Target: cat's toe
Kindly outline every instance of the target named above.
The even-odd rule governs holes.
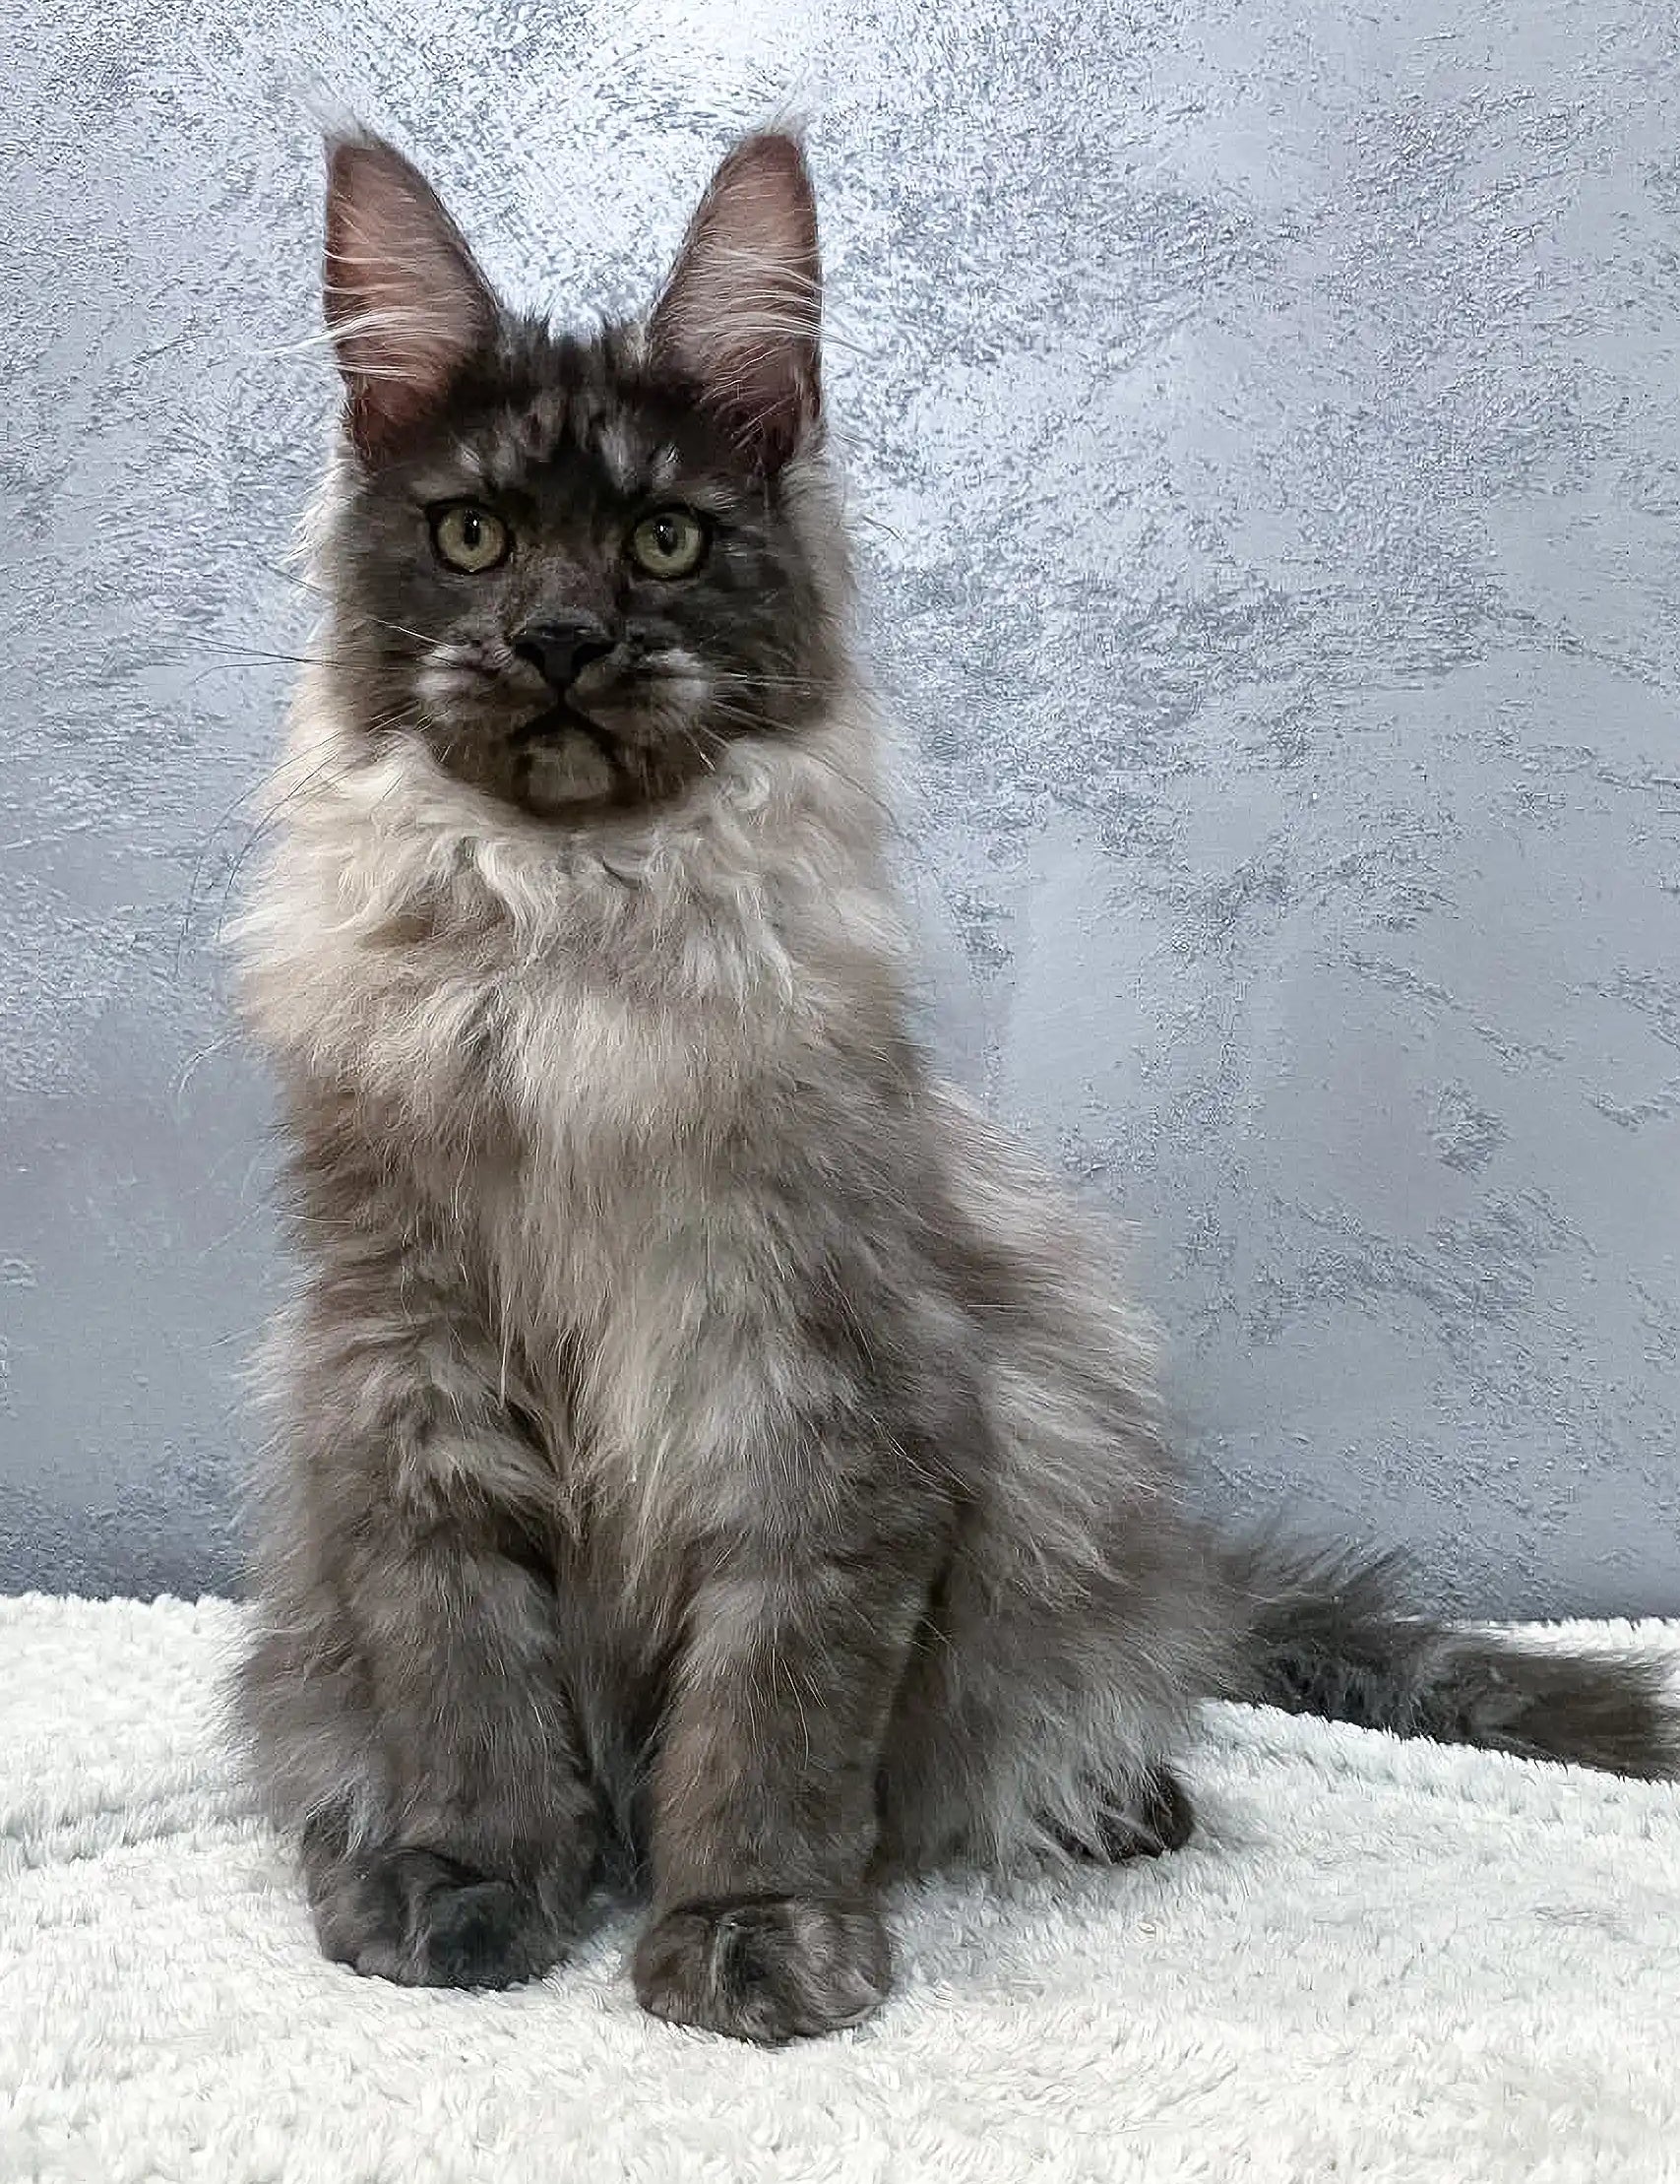
[[[484,1989],[509,1987],[541,1976],[560,1959],[560,1942],[530,1892],[502,1881],[487,1880],[436,1891],[428,1900],[414,1942],[415,1983]]]
[[[1136,1847],[1131,1854],[1153,1855],[1180,1849],[1188,1842],[1195,1829],[1195,1811],[1191,1798],[1176,1775],[1169,1769],[1157,1766],[1150,1772],[1132,1828]]]
[[[636,1990],[643,2007],[656,2017],[771,2046],[855,2025],[877,2010],[890,1987],[890,1956],[884,1928],[874,1905],[859,1898],[752,1897],[684,1904],[656,1919],[640,1938],[634,1965]]]
[[[1140,1857],[1151,1857],[1181,1848],[1190,1839],[1196,1822],[1192,1800],[1175,1775],[1165,1766],[1155,1766],[1124,1793],[1102,1803],[1095,1814],[1094,1833],[1077,1835],[1058,1829],[1063,1847],[1074,1855],[1117,1863]]]

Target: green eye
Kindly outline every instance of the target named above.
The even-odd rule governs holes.
[[[656,511],[641,519],[629,537],[629,555],[646,574],[662,579],[678,579],[693,573],[704,559],[708,543],[707,530],[699,518],[687,509],[672,507]]]
[[[433,543],[439,556],[448,566],[463,573],[477,574],[493,568],[505,559],[512,544],[507,526],[493,512],[471,503],[455,503],[431,514]]]

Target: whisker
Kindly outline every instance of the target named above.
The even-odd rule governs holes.
[[[715,680],[732,686],[749,687],[816,687],[816,678],[790,674],[786,675],[746,673],[731,669],[711,670]]]
[[[310,593],[324,601],[334,601],[337,595],[296,569],[288,567],[283,563],[259,559],[255,564],[266,573]]]
[[[684,724],[680,731],[695,751],[709,771],[715,774],[716,770],[715,760],[705,748],[696,732]]]
[[[436,638],[385,617],[378,616],[365,609],[357,610],[353,618],[358,624],[374,626],[408,638],[424,648],[431,648],[439,642]]]
[[[282,776],[291,768],[301,764],[318,763],[313,752],[305,752],[280,761],[261,782],[243,787],[217,817],[196,853],[174,954],[174,974],[178,979],[182,954],[198,900],[199,884],[206,860],[220,831],[250,799],[274,789]]]
[[[228,671],[248,663],[329,667],[342,664],[335,657],[293,654],[238,645],[228,641],[185,639],[186,643],[202,651],[220,652],[231,655],[204,669],[190,679],[187,687],[194,688],[208,676],[218,672]],[[167,661],[170,655],[158,655],[159,661]]]
[[[803,754],[825,768],[859,795],[875,806],[892,828],[897,829],[899,820],[894,808],[880,792],[810,742],[801,746]],[[787,733],[783,728],[761,714],[722,702],[716,702],[712,709],[726,719],[732,720],[748,731],[777,737]]]
[[[892,831],[896,834],[901,824],[900,815],[879,791],[846,769],[830,754],[808,744],[803,747],[804,755],[819,764],[872,804],[882,813]]]
[[[229,909],[233,885],[252,851],[297,799],[326,774],[337,758],[343,757],[343,763],[327,785],[332,786],[346,779],[366,762],[360,754],[332,751],[282,798],[253,826],[225,875],[220,905],[216,930],[216,939],[219,944]]]
[[[306,577],[299,572],[275,563],[260,561],[257,565],[276,578],[288,583],[344,611],[339,594]],[[421,646],[430,647],[437,642],[436,638],[360,607],[349,617],[357,624],[374,626],[411,639]]]
[[[251,851],[296,799],[319,780],[342,755],[344,763],[326,784],[330,787],[344,780],[366,763],[365,754],[353,749],[343,752],[334,747],[321,757],[311,750],[281,761],[260,784],[242,791],[218,818],[196,855],[175,951],[174,967],[178,978],[182,952],[198,901],[199,884],[205,862],[218,834],[243,803],[255,796],[270,796],[289,770],[301,765],[307,769],[298,780],[259,812],[225,876],[217,926],[218,940],[225,923],[233,884]],[[402,724],[410,716],[408,707],[399,706],[361,725],[370,737]]]

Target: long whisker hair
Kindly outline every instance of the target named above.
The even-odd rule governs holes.
[[[206,864],[219,833],[244,807],[253,809],[252,821],[223,877],[215,937],[219,938],[227,916],[233,884],[256,846],[303,794],[314,788],[335,786],[369,762],[365,750],[334,744],[323,754],[313,748],[281,759],[256,786],[244,789],[219,812],[197,850],[176,940],[173,970],[178,978],[182,956],[199,903]],[[365,724],[369,736],[419,719],[415,709],[404,705]],[[287,778],[299,768],[304,769],[294,781]],[[329,772],[340,761],[337,772]]]

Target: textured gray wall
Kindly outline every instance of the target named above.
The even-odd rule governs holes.
[[[149,1590],[229,1582],[241,1362],[274,1281],[260,1084],[227,1045],[216,935],[251,835],[240,804],[270,751],[307,603],[278,571],[332,394],[320,355],[276,353],[313,329],[318,170],[301,94],[318,89],[398,134],[427,160],[510,288],[579,312],[642,299],[725,134],[790,100],[811,115],[835,292],[834,387],[856,486],[876,655],[903,730],[908,837],[944,1032],[961,1070],[1143,1230],[1138,1273],[1169,1329],[1174,1399],[1219,1491],[1248,1507],[1289,1489],[1326,1524],[1420,1544],[1451,1596],[1489,1608],[1680,1609],[1675,1489],[1680,1074],[1679,32],[1658,0],[1398,0],[1233,11],[1217,0],[1068,8],[964,0],[895,9],[786,4],[282,6],[14,0],[0,123],[8,250],[0,260],[8,724],[0,850],[0,1583]]]

